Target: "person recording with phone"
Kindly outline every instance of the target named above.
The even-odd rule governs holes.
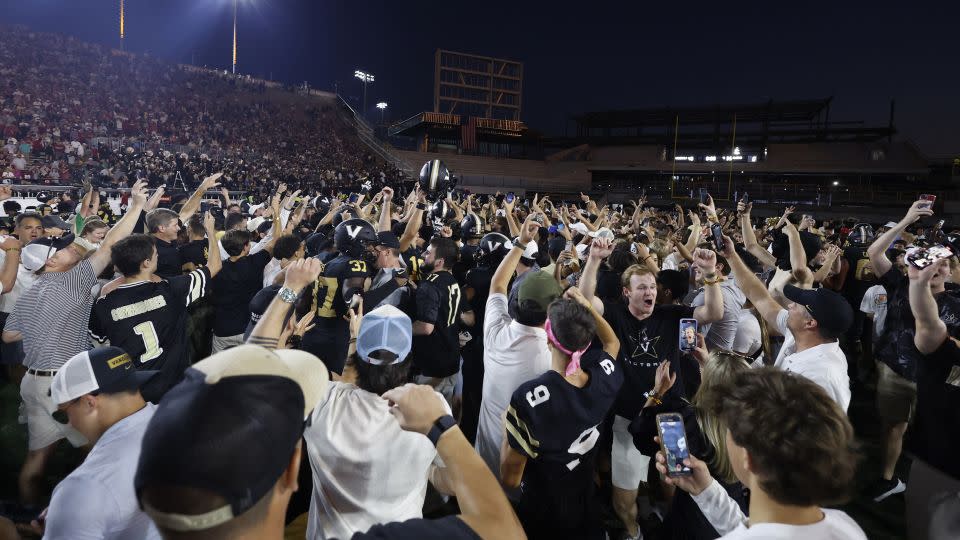
[[[866,536],[857,523],[844,512],[822,507],[846,502],[856,469],[856,446],[853,429],[845,413],[821,387],[808,379],[770,367],[740,371],[724,385],[711,405],[712,412],[724,423],[726,447],[734,475],[750,492],[749,519],[734,500],[712,476],[707,463],[691,455],[682,461],[691,471],[683,475],[670,474],[663,450],[656,453],[656,466],[665,482],[689,493],[710,524],[723,539],[767,538],[798,539],[820,538],[865,540]]]
[[[631,419],[636,417],[645,402],[644,393],[653,388],[656,370],[663,361],[670,361],[680,375],[673,391],[688,396],[699,384],[699,370],[692,359],[681,356],[679,348],[680,319],[693,318],[701,324],[719,321],[723,315],[723,300],[719,285],[722,280],[716,273],[716,255],[712,250],[698,249],[694,252],[694,262],[704,274],[705,302],[701,307],[656,305],[657,291],[656,277],[648,267],[637,265],[630,266],[621,277],[623,299],[618,301],[603,301],[595,297],[598,269],[602,261],[613,252],[613,243],[607,239],[598,237],[593,242],[580,282],[582,293],[611,325],[623,345],[618,359],[624,370],[625,380],[614,406],[614,442],[612,451],[613,507],[632,539],[639,534],[636,499],[640,482],[645,481],[650,458],[637,450],[627,429]]]
[[[868,249],[871,264],[887,294],[887,313],[883,331],[874,342],[873,352],[878,365],[877,400],[883,432],[883,450],[880,476],[870,490],[872,497],[876,502],[907,489],[905,482],[896,476],[896,466],[901,454],[904,437],[915,411],[917,399],[916,372],[919,355],[912,342],[916,323],[910,309],[908,292],[910,281],[891,261],[887,250],[909,227],[923,218],[933,216],[933,211],[923,199],[913,203],[903,218],[874,241]],[[937,304],[940,315],[952,335],[960,335],[960,299],[946,292],[945,285],[950,276],[950,263],[944,260],[933,264],[936,268],[926,283]]]

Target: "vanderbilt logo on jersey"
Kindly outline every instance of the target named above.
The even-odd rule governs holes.
[[[632,365],[639,367],[657,367],[659,363],[656,346],[661,336],[650,338],[646,335],[646,331],[643,330],[635,336],[629,336],[633,349],[628,360]],[[645,357],[653,358],[654,362],[646,362],[640,361]]]

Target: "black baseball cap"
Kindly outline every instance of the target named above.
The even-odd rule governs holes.
[[[396,235],[391,232],[387,231],[388,232],[381,232],[377,233],[377,245],[381,245],[389,248],[396,249],[400,250],[400,243]]]
[[[846,332],[853,323],[853,312],[849,302],[838,293],[824,288],[814,289],[802,289],[788,284],[784,289],[784,294],[787,299],[804,306],[821,327],[836,335]]]
[[[110,346],[81,352],[73,356],[59,369],[51,382],[50,395],[55,404],[62,405],[87,394],[109,394],[137,390],[159,373],[159,371],[137,370],[136,366],[129,354],[117,347]]]
[[[328,384],[328,371],[315,355],[299,350],[272,350],[254,345],[241,345],[213,355],[187,369],[183,380],[167,392],[155,411],[144,436],[134,482],[135,492],[141,507],[159,527],[180,532],[206,530],[223,524],[246,512],[269,492],[286,469],[303,433],[305,420],[324,397]],[[176,505],[143,494],[152,488],[201,490],[222,498],[227,504],[192,514],[176,513]]]

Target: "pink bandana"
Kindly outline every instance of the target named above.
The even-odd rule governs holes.
[[[552,327],[549,318],[545,322],[544,328],[550,343],[551,343],[558,349],[565,354],[569,355],[571,359],[566,368],[565,373],[566,377],[572,375],[576,370],[580,368],[580,362],[582,356],[589,346],[589,344],[581,350],[575,351],[571,351],[562,346],[556,338],[552,330]]]

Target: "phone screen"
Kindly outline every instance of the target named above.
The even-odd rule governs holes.
[[[919,200],[927,201],[929,202],[921,207],[927,208],[931,208],[936,200],[937,196],[932,194],[922,194],[919,196]]]
[[[510,192],[506,194],[506,198],[505,199],[507,203],[512,203],[514,200],[515,196],[513,192]]]
[[[358,195],[356,194],[351,194],[348,199],[348,202],[351,203],[355,203],[358,199]]]
[[[744,192],[742,200],[742,202],[747,203],[749,202],[748,194],[745,192]]]
[[[685,437],[685,431],[681,416],[677,413],[657,414],[657,422],[662,448],[666,461],[667,475],[672,476],[690,475],[692,471],[682,462],[689,457],[689,454]]]
[[[725,243],[724,245],[722,226],[716,223],[711,226],[712,239],[713,238],[715,249],[719,252],[725,250]]]
[[[952,250],[948,247],[939,245],[926,248],[911,248],[906,253],[906,259],[908,263],[919,269],[923,269],[931,265],[940,260],[950,258],[953,254]]]
[[[697,345],[697,336],[698,324],[696,319],[689,318],[691,319],[681,319],[679,325],[679,347],[681,351],[689,352],[695,349]]]
[[[702,204],[707,204],[708,200],[708,193],[707,189],[703,188],[700,188],[699,193],[699,202]]]

